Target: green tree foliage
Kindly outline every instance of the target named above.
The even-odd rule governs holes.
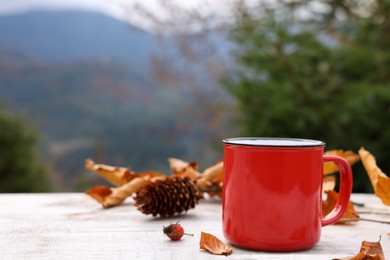
[[[237,21],[231,33],[231,39],[236,44],[235,57],[239,69],[225,81],[227,88],[238,101],[243,135],[310,138],[324,140],[327,144],[327,149],[351,149],[356,152],[362,145],[376,156],[379,165],[383,171],[390,173],[390,154],[388,150],[390,146],[390,1],[350,1],[328,0],[326,1],[284,1],[267,5],[262,4],[258,9],[241,6],[237,15]],[[355,191],[370,191],[370,186],[361,166],[354,167],[355,177]]]
[[[37,136],[30,130],[26,126],[22,119],[14,117],[4,111],[4,107],[0,107],[0,188],[0,192],[42,192],[49,191],[50,183],[43,163],[39,158],[36,147]]]

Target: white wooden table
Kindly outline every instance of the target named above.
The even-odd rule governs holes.
[[[87,195],[80,193],[48,193],[46,194],[0,194],[0,259],[181,259],[224,259],[224,256],[215,256],[199,249],[200,232],[204,231],[212,234],[226,242],[222,234],[221,217],[221,203],[217,200],[204,200],[186,214],[178,217],[161,219],[145,215],[138,211],[133,205],[133,199],[128,199],[123,205],[108,209],[104,209],[95,201]],[[286,253],[270,253],[255,251],[250,251],[233,247],[233,253],[227,259],[329,259],[354,255],[359,251],[362,240],[373,241],[378,241],[380,237],[385,256],[390,259],[390,238],[387,234],[390,230],[390,225],[363,221],[347,225],[332,225],[323,228],[320,242],[313,248],[302,252]],[[195,236],[185,236],[182,240],[174,242],[165,237],[161,228],[179,220],[186,232]],[[372,195],[353,194],[353,200],[365,204],[370,207],[378,207],[389,211],[389,207],[382,206],[380,201]],[[361,216],[390,221],[389,215],[376,215],[370,214]]]

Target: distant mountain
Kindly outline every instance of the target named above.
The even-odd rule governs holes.
[[[150,54],[155,50],[157,46],[154,36],[147,32],[131,26],[127,23],[100,13],[81,11],[36,11],[23,13],[4,15],[0,16],[0,45],[12,46],[30,54],[51,62],[61,62],[90,59],[98,59],[115,60],[129,63],[133,65],[146,65]]]
[[[203,122],[195,122],[188,110],[187,104],[192,102],[192,97],[179,89],[162,87],[145,75],[139,73],[128,64],[111,61],[84,61],[60,63],[48,63],[12,49],[0,46],[0,103],[5,103],[10,111],[23,114],[30,125],[38,130],[40,138],[40,145],[45,161],[50,167],[51,173],[57,181],[57,189],[64,191],[82,190],[91,185],[90,180],[100,185],[102,181],[85,174],[83,163],[86,158],[92,158],[98,162],[122,166],[128,166],[137,171],[158,170],[170,174],[167,158],[175,157],[206,162],[208,166],[221,158],[212,150],[208,151],[205,141],[208,137],[208,132]]]
[[[76,11],[58,12],[37,12],[0,16],[0,103],[5,103],[11,112],[21,112],[26,118],[29,124],[34,126],[39,132],[41,150],[54,178],[59,182],[57,189],[69,191],[83,189],[82,184],[94,179],[85,174],[84,159],[90,157],[98,162],[129,167],[136,171],[159,170],[170,173],[167,158],[172,157],[198,161],[203,168],[221,159],[221,150],[210,149],[208,141],[212,138],[213,132],[209,130],[206,122],[198,121],[196,114],[207,114],[210,118],[214,116],[213,111],[196,103],[193,96],[184,88],[166,87],[152,79],[148,66],[149,57],[154,51],[158,52],[157,42],[152,34],[132,27],[126,23],[101,14]],[[181,68],[195,73],[190,64],[186,63]],[[209,87],[207,80],[203,78],[205,87]],[[216,147],[220,148],[219,138],[216,142]],[[177,58],[173,52],[172,57]]]

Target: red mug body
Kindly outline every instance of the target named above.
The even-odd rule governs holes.
[[[233,245],[254,250],[271,251],[295,251],[302,250],[312,247],[319,241],[321,233],[321,227],[334,222],[341,218],[347,206],[352,188],[352,176],[349,164],[341,158],[328,158],[324,160],[324,151],[325,143],[320,141],[301,139],[273,138],[233,138],[224,140],[224,176],[222,208],[223,212],[223,233],[227,240]],[[340,193],[338,212],[332,212],[330,219],[322,220],[322,189],[323,161],[335,161],[339,167],[343,184]]]

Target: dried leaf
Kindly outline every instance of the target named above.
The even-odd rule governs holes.
[[[325,154],[330,155],[334,155],[339,156],[345,159],[349,162],[350,165],[352,165],[359,161],[360,159],[359,155],[355,154],[353,151],[347,150],[349,151],[337,150],[329,150],[331,151],[326,151]],[[325,162],[323,168],[323,174],[325,175],[333,173],[338,172],[338,168],[335,163],[331,162]]]
[[[208,168],[204,171],[202,175],[197,181],[198,185],[202,191],[207,193],[211,196],[217,196],[222,197],[223,174],[223,162],[220,162]]]
[[[103,164],[96,164],[93,160],[89,159],[85,159],[85,169],[93,171],[106,180],[112,184],[116,186],[120,186],[130,181],[135,177],[136,177],[134,172],[132,172],[129,168],[119,167],[115,167]]]
[[[201,232],[200,247],[200,249],[203,249],[215,255],[225,255],[227,256],[233,253],[233,249],[214,236],[210,234],[205,232]]]
[[[198,165],[197,162],[188,162],[175,158],[169,158],[168,160],[171,169],[174,174],[177,173],[183,172],[187,167],[191,167],[196,170],[198,169]]]
[[[85,192],[96,200],[105,208],[115,206],[121,204],[127,197],[131,196],[134,192],[138,191],[141,187],[151,181],[155,181],[157,179],[167,178],[161,174],[156,176],[157,172],[145,172],[139,177],[135,178],[129,182],[119,187],[113,188],[102,186],[96,186]]]
[[[339,258],[333,259],[336,260],[385,260],[384,255],[382,247],[379,240],[378,242],[373,242],[363,241],[361,247],[360,252],[356,255],[351,257]]]
[[[198,166],[197,162],[186,162],[179,159],[173,158],[169,158],[168,161],[173,174],[175,176],[183,178],[188,177],[193,180],[199,179],[200,175],[200,174],[197,170]]]
[[[339,197],[338,193],[335,191],[331,190],[326,192],[327,196],[327,200],[323,201],[322,208],[322,217],[323,217],[329,214],[336,205],[338,197]],[[352,203],[350,202],[349,201],[347,208],[347,209],[343,216],[337,223],[344,223],[348,222],[357,221],[359,220],[359,216]]]
[[[324,192],[334,190],[334,189],[336,185],[336,177],[333,175],[327,175],[323,177],[323,184],[322,191]]]
[[[208,183],[208,186],[204,189],[200,190],[205,193],[206,193],[211,197],[217,197],[222,198],[222,189],[223,183]]]
[[[187,177],[194,181],[198,179],[200,177],[200,173],[195,169],[191,167],[187,167],[183,172],[179,174],[175,174],[175,176],[183,178]]]
[[[370,179],[372,185],[374,189],[376,196],[378,196],[385,205],[390,205],[390,180],[388,176],[384,173],[381,170],[377,165],[374,156],[369,152],[363,148],[359,149],[359,154],[362,160],[362,162]]]
[[[111,189],[105,186],[97,186],[93,187],[87,191],[85,192],[104,206],[104,202],[106,197],[107,197],[112,193]]]
[[[212,182],[222,182],[223,180],[223,163],[222,161],[208,168],[203,172],[203,176],[202,177]]]

